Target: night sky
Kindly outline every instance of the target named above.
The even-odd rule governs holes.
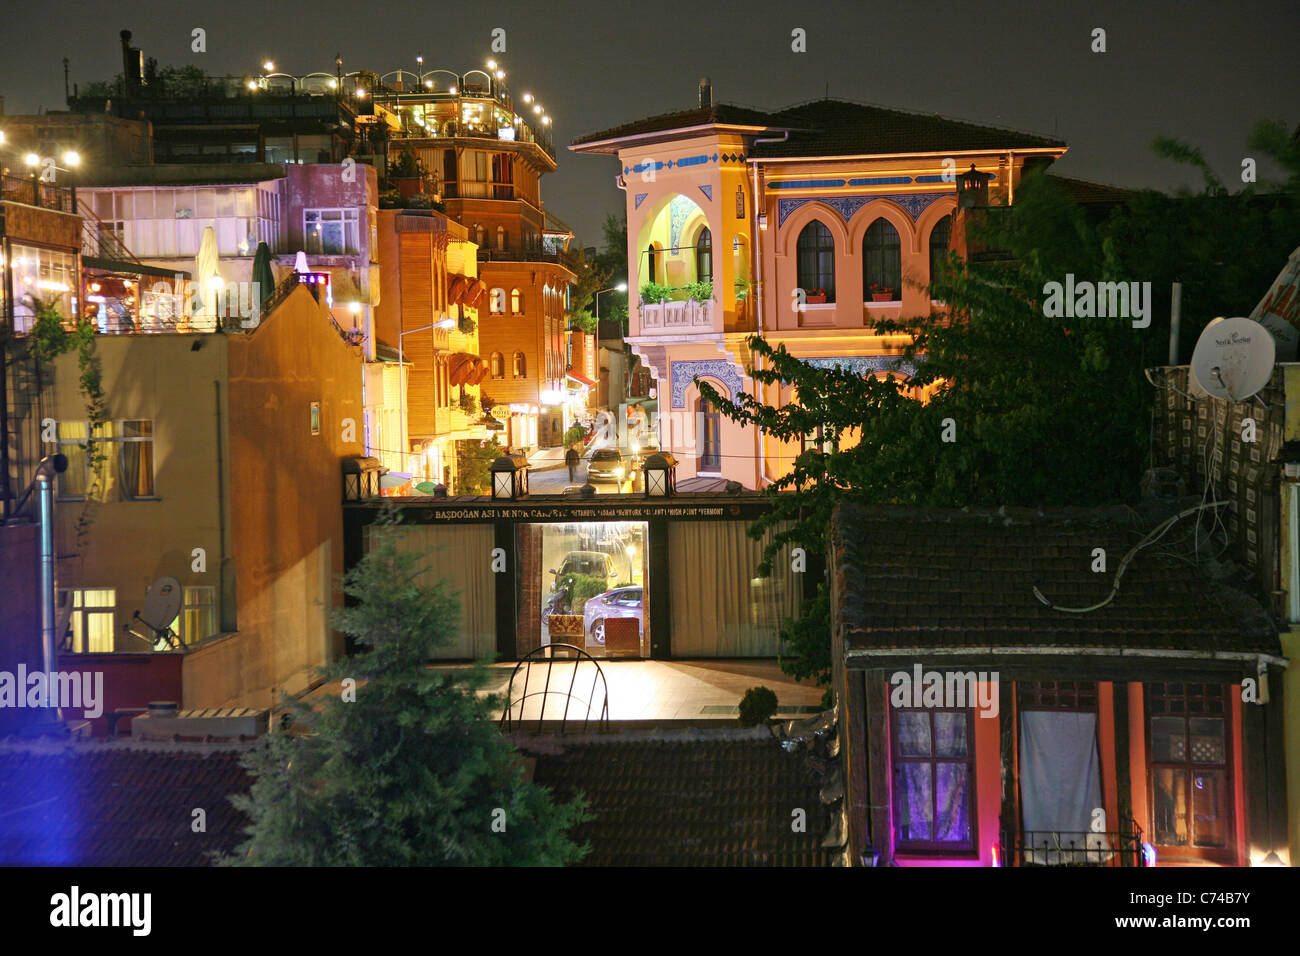
[[[1158,2],[819,3],[767,2],[400,2],[396,0],[317,0],[278,4],[264,0],[109,0],[56,0],[7,4],[0,39],[0,86],[9,114],[64,108],[61,58],[70,57],[72,82],[111,78],[120,71],[119,30],[132,29],[135,43],[162,65],[197,65],[212,73],[245,73],[269,58],[285,73],[331,72],[336,51],[347,69],[413,69],[419,52],[426,67],[467,71],[496,56],[515,95],[531,90],[552,115],[560,169],[542,183],[547,208],[574,227],[586,246],[600,243],[600,220],[623,205],[611,158],[577,156],[564,148],[576,136],[646,116],[694,106],[700,76],[712,78],[715,101],[775,109],[826,94],[865,102],[1063,137],[1072,150],[1054,169],[1064,175],[1130,187],[1194,185],[1193,174],[1150,153],[1151,137],[1162,132],[1201,147],[1222,178],[1237,183],[1247,132],[1257,118],[1300,124],[1300,4],[1295,0]],[[207,54],[190,52],[190,30],[207,30]],[[808,53],[791,53],[791,29],[807,30]],[[1108,53],[1091,53],[1091,30],[1106,28]],[[491,54],[491,30],[507,30],[507,52]]]

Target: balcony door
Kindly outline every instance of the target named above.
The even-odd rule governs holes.
[[[715,406],[705,398],[699,398],[697,408],[697,419],[699,423],[700,445],[700,455],[697,468],[699,473],[720,473],[721,468],[720,433],[720,414]]]

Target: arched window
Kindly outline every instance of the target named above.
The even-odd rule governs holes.
[[[833,238],[828,228],[818,220],[813,220],[804,227],[797,240],[797,283],[810,299],[816,294],[825,294],[825,302],[835,302],[835,250]]]
[[[496,231],[497,249],[503,252],[506,248],[506,233],[504,228],[502,225],[498,225]]]
[[[899,234],[895,227],[885,219],[881,218],[871,224],[863,239],[863,272],[864,296],[869,298],[889,294],[889,299],[883,301],[901,301],[901,247]]]
[[[950,213],[936,222],[930,233],[929,248],[929,276],[932,283],[941,262],[947,253],[950,241],[953,217]],[[934,298],[932,292],[930,297]]]
[[[526,378],[526,364],[524,354],[520,351],[515,351],[513,358],[513,378]]]
[[[645,281],[650,282],[658,282],[658,275],[659,253],[657,246],[651,245],[647,250],[647,275]]]
[[[505,314],[505,308],[506,296],[504,288],[495,288],[491,290],[490,303],[490,310],[492,314]]]
[[[522,294],[520,289],[516,288],[511,290],[511,313],[517,315],[522,314]]]
[[[483,248],[485,243],[485,231],[482,225],[476,224],[474,225],[476,242],[479,248]]]
[[[712,251],[711,232],[707,226],[700,230],[696,243],[696,255],[697,281],[703,282],[712,281],[713,276],[712,267]]]
[[[490,359],[490,374],[493,379],[504,379],[504,363],[502,353],[498,352],[492,352]]]

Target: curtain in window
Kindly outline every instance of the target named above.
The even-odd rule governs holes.
[[[1026,860],[1044,865],[1068,863],[1103,863],[1109,856],[1109,847],[1104,834],[1091,832],[1094,808],[1102,807],[1095,713],[1027,710],[1020,713],[1020,784],[1023,828],[1027,842],[1032,841],[1033,850],[1026,853]]]
[[[430,586],[443,579],[460,604],[459,616],[455,625],[453,642],[439,649],[436,656],[441,659],[479,659],[495,655],[496,646],[495,591],[494,575],[484,573],[485,563],[465,559],[467,555],[490,555],[494,545],[494,528],[490,525],[463,525],[452,527],[422,527],[400,528],[395,531],[400,552],[420,554],[425,572],[417,579],[420,586]]]
[[[746,536],[747,521],[680,521],[669,526],[669,553],[672,600],[672,652],[674,656],[728,657],[775,656],[778,651],[780,625],[785,617],[796,617],[799,593],[786,548],[774,560],[772,577],[757,578],[763,545]]]
[[[87,422],[58,422],[57,433],[60,440],[59,451],[68,458],[68,469],[58,477],[59,493],[61,497],[83,497],[86,493],[88,475],[87,468],[87,452],[84,446],[87,439]]]
[[[968,767],[964,759],[968,756],[970,743],[967,737],[967,716],[965,712],[898,711],[893,715],[898,757],[918,759],[900,759],[895,766],[895,803],[897,840],[904,843],[917,842],[967,844],[971,838]]]
[[[122,438],[149,438],[149,441],[124,441],[117,444],[119,463],[118,470],[122,500],[153,496],[152,421],[124,421],[122,425]]]

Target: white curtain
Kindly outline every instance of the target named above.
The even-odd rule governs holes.
[[[494,547],[494,533],[491,525],[458,525],[405,527],[396,529],[399,551],[421,555],[425,572],[421,582],[430,586],[440,579],[446,579],[451,593],[457,597],[461,605],[455,640],[441,649],[436,656],[440,659],[477,659],[494,656],[496,651],[495,578],[490,569],[491,554]]]
[[[1023,829],[1032,848],[1026,850],[1026,861],[1045,865],[1103,863],[1109,858],[1108,844],[1102,832],[1092,832],[1095,810],[1102,807],[1098,753],[1096,739],[1096,714],[1067,711],[1027,710],[1020,712],[1020,786]],[[1113,829],[1108,823],[1102,830]]]
[[[672,656],[677,657],[770,657],[778,655],[780,625],[785,617],[795,617],[799,602],[798,576],[791,572],[788,546],[776,557],[770,578],[757,578],[757,567],[762,558],[763,544],[746,536],[747,521],[679,521],[669,525],[669,566],[672,600]]]

